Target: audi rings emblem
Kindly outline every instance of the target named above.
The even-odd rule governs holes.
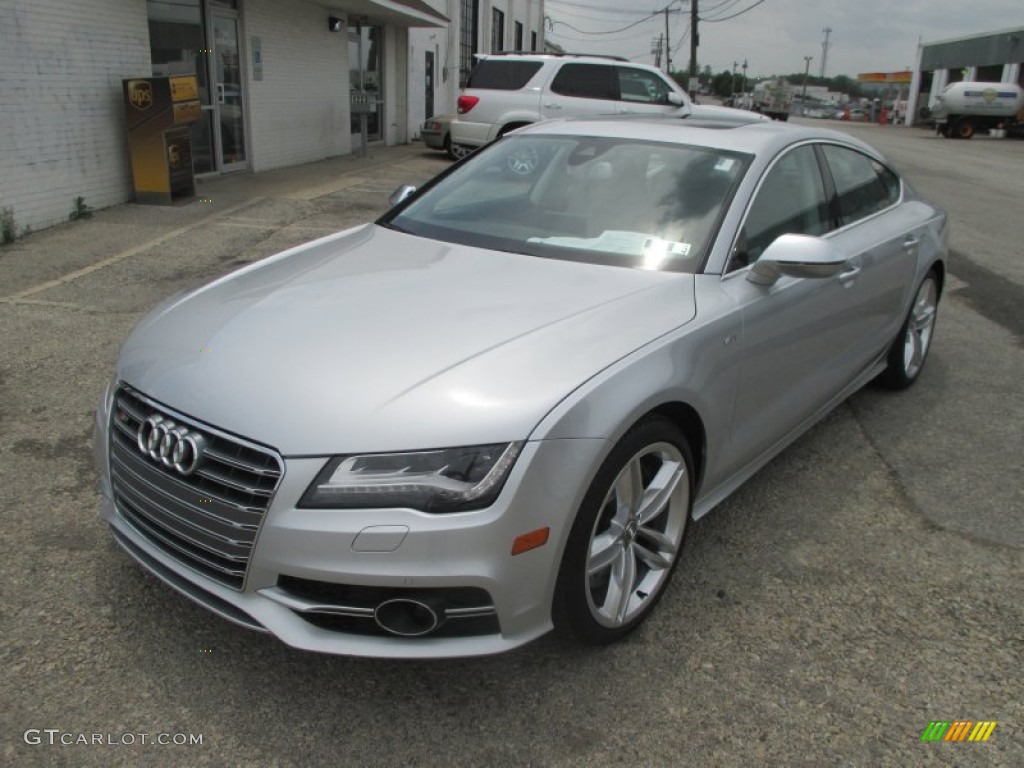
[[[137,437],[137,444],[140,452],[185,476],[192,474],[198,466],[203,455],[204,439],[201,435],[160,416],[151,416],[140,425]]]

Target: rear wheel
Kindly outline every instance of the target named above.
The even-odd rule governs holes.
[[[964,139],[971,139],[975,133],[975,125],[974,121],[968,118],[961,118],[952,126],[952,134],[955,138]]]
[[[675,425],[663,417],[652,417],[637,424],[622,438],[603,463],[585,497],[572,528],[559,572],[552,613],[557,628],[588,644],[601,645],[615,641],[633,630],[649,615],[663,593],[680,555],[692,504],[692,456],[685,438]]]
[[[454,144],[449,141],[449,147],[448,152],[449,156],[456,160],[460,160],[472,153],[472,148],[461,144]]]
[[[937,307],[939,299],[939,286],[937,274],[932,270],[922,282],[903,326],[890,348],[887,359],[887,368],[877,379],[878,384],[896,390],[906,389],[916,381],[924,365],[931,344],[937,313]]]

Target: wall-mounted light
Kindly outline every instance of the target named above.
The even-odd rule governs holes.
[[[328,27],[330,32],[338,32],[342,30],[344,25],[343,19],[337,17],[331,16],[328,20]]]

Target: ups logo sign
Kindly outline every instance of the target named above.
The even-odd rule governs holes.
[[[130,104],[137,109],[141,110],[145,110],[151,107],[153,103],[153,92],[151,82],[144,80],[135,80],[128,83],[128,99]]]

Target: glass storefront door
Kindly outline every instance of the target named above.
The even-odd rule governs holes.
[[[379,141],[383,139],[383,106],[384,97],[382,85],[383,81],[383,57],[382,52],[383,28],[378,26],[365,26],[359,27],[353,25],[348,28],[349,88],[354,92],[366,92],[376,103],[376,111],[368,115],[368,141]],[[351,131],[357,138],[360,134],[360,120],[358,115],[353,114],[351,120]]]
[[[198,78],[202,117],[190,127],[193,167],[196,175],[247,168],[247,148],[245,138],[237,0],[146,0],[153,76],[169,76],[195,73]]]
[[[214,88],[215,135],[219,169],[226,170],[245,168],[247,159],[242,98],[241,60],[238,31],[238,22],[236,14],[213,9],[212,14],[213,48],[213,65],[211,71]]]

